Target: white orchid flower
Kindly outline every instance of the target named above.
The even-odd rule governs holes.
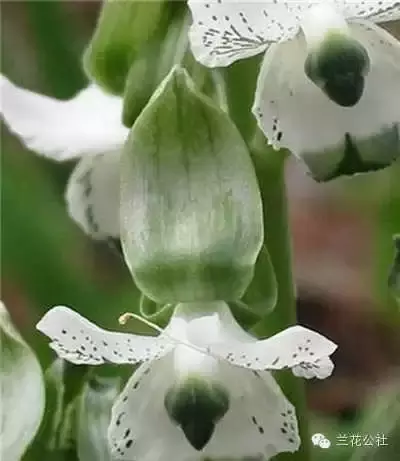
[[[0,111],[3,119],[11,131],[16,134],[29,149],[48,158],[59,161],[74,159],[80,159],[68,182],[66,193],[66,199],[69,213],[85,232],[97,239],[119,238],[119,161],[122,148],[130,130],[122,125],[122,99],[106,93],[94,84],[81,91],[71,100],[58,100],[20,88],[3,76],[0,76],[1,88],[1,102]]]
[[[179,304],[168,325],[157,337],[104,331],[66,307],[58,306],[49,311],[36,327],[52,339],[50,345],[60,357],[77,364],[99,365],[106,362],[132,364],[143,363],[133,374],[114,405],[109,430],[109,442],[114,456],[122,460],[160,461],[166,459],[182,461],[205,459],[238,458],[263,455],[267,459],[280,452],[297,450],[300,443],[294,407],[289,403],[268,370],[291,368],[294,374],[308,378],[326,378],[332,373],[333,365],[329,357],[336,348],[335,344],[318,333],[300,326],[293,326],[268,339],[258,341],[243,330],[234,319],[225,302],[216,302],[205,304]]]
[[[257,84],[253,112],[261,129],[275,148],[287,148],[295,155],[305,161],[312,175],[318,180],[327,180],[339,176],[380,169],[390,164],[400,156],[400,43],[388,33],[373,23],[400,19],[400,3],[395,0],[378,1],[374,0],[261,0],[257,1],[235,0],[188,0],[193,19],[190,35],[192,49],[197,60],[207,66],[227,66],[236,61],[266,51]]]

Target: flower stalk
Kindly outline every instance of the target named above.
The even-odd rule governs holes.
[[[296,298],[292,267],[292,256],[290,232],[288,217],[288,205],[285,182],[285,166],[288,156],[286,152],[275,150],[266,145],[266,141],[258,131],[255,137],[251,151],[256,170],[263,203],[264,233],[264,242],[269,252],[275,273],[278,293],[276,306],[272,313],[266,316],[255,325],[252,332],[260,337],[264,337],[286,328],[296,323]],[[287,373],[282,373],[278,380],[285,394],[295,407],[298,421],[301,445],[298,451],[292,454],[282,453],[276,458],[280,461],[288,460],[305,461],[310,460],[309,435],[304,383],[291,374]]]

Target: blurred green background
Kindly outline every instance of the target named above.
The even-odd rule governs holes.
[[[325,382],[308,384],[308,399],[313,412],[312,430],[330,435],[332,446],[329,450],[314,449],[315,459],[366,460],[398,460],[400,439],[399,366],[400,360],[399,311],[387,288],[387,275],[393,257],[392,234],[400,232],[400,186],[398,165],[379,173],[350,180],[339,180],[327,185],[317,185],[307,178],[298,163],[290,162],[287,179],[289,190],[296,276],[299,296],[298,313],[300,322],[322,332],[340,345],[335,357],[336,369],[333,377]],[[90,241],[67,215],[64,199],[65,184],[75,162],[57,163],[41,158],[30,152],[2,125],[1,148],[1,270],[2,297],[20,331],[37,353],[45,369],[54,358],[45,339],[33,328],[45,311],[55,304],[69,305],[102,326],[116,329],[118,316],[125,311],[137,311],[138,293],[120,256],[106,244]],[[100,5],[97,1],[11,1],[1,3],[1,40],[2,72],[18,85],[61,99],[71,97],[87,83],[81,67],[81,55],[94,29]],[[364,434],[387,433],[389,447],[361,447],[337,446],[335,439],[340,434],[358,432]]]

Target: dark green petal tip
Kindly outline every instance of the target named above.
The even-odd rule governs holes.
[[[211,382],[199,377],[189,377],[184,382],[174,386],[168,391],[165,397],[164,404],[168,414],[172,421],[176,423],[183,431],[188,441],[195,449],[199,451],[203,449],[211,439],[216,425],[221,418],[225,415],[229,408],[229,396],[227,390],[219,384]]]
[[[369,70],[370,63],[367,51],[359,42],[346,36],[338,34],[329,34],[318,49],[312,51],[308,56],[305,63],[305,71],[308,77],[333,101],[339,105],[345,107],[351,107],[357,104],[361,98],[364,90],[365,82],[365,77]]]

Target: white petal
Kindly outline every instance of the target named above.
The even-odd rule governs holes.
[[[385,1],[373,0],[358,1],[350,0],[336,0],[336,3],[340,4],[340,7],[346,17],[351,18],[362,18],[369,19],[375,22],[392,21],[400,19],[400,4],[398,0],[383,0]]]
[[[287,39],[294,36],[298,31],[298,22],[295,16],[288,14],[287,3],[281,0],[275,3],[270,2],[234,0],[189,0],[188,4],[192,12],[193,22],[190,32],[191,47],[196,59],[203,64],[210,67],[219,66],[226,66],[237,60],[256,55],[264,50],[272,43]]]
[[[398,126],[400,119],[400,44],[386,32],[371,24],[351,23],[351,32],[366,48],[370,56],[371,66],[362,98],[354,107],[342,107],[334,103],[315,85],[306,76],[303,66],[308,52],[302,37],[270,48],[267,52],[259,75],[253,111],[260,127],[271,143],[277,147],[286,147],[295,155],[304,159],[315,176],[323,179],[333,173],[343,158],[347,136],[351,136],[355,144],[365,142],[367,148],[359,150],[363,162],[375,162],[383,167],[394,161],[394,149],[377,148],[370,140],[378,139],[381,134]]]
[[[213,459],[223,458],[243,459],[263,455],[263,459],[267,460],[276,454],[282,452],[293,452],[297,450],[300,444],[294,407],[290,404],[271,375],[267,372],[258,373],[225,364],[223,368],[223,380],[230,396],[230,407],[227,413],[217,425],[212,438],[204,451],[204,456]]]
[[[293,326],[267,339],[248,343],[240,341],[222,343],[209,346],[209,350],[211,354],[216,355],[227,360],[232,364],[255,370],[260,370],[290,368],[303,364],[312,364],[313,376],[319,375],[320,362],[325,363],[325,359],[331,355],[337,347],[334,343],[318,333],[301,326]]]
[[[138,459],[142,461],[185,460],[185,461],[198,459],[199,453],[193,449],[186,439],[183,432],[170,420],[164,406],[164,399],[168,389],[173,385],[175,377],[173,371],[172,356],[168,355],[152,363],[142,365],[132,376],[123,390],[113,408],[111,421],[108,433],[108,437],[112,454],[116,459],[129,460]]]
[[[165,354],[175,346],[169,338],[137,335],[125,333],[113,332],[101,329],[77,313],[67,307],[57,306],[48,311],[37,325],[37,329],[48,336],[52,341],[49,346],[56,351],[58,356],[76,364],[91,364],[96,365],[108,362],[117,363],[128,363],[132,364],[140,362],[153,360]]]
[[[120,151],[115,151],[82,159],[74,170],[69,180],[66,193],[66,198],[69,214],[87,234],[96,239],[118,238],[120,234],[119,217],[119,169]]]
[[[1,114],[9,129],[22,139],[26,146],[37,153],[59,161],[86,155],[93,155],[121,148],[128,134],[128,129],[123,126],[121,121],[122,113],[122,102],[121,98],[106,94],[99,87],[92,85],[83,90],[70,100],[58,100],[20,88],[3,76],[0,76],[1,100]]]

